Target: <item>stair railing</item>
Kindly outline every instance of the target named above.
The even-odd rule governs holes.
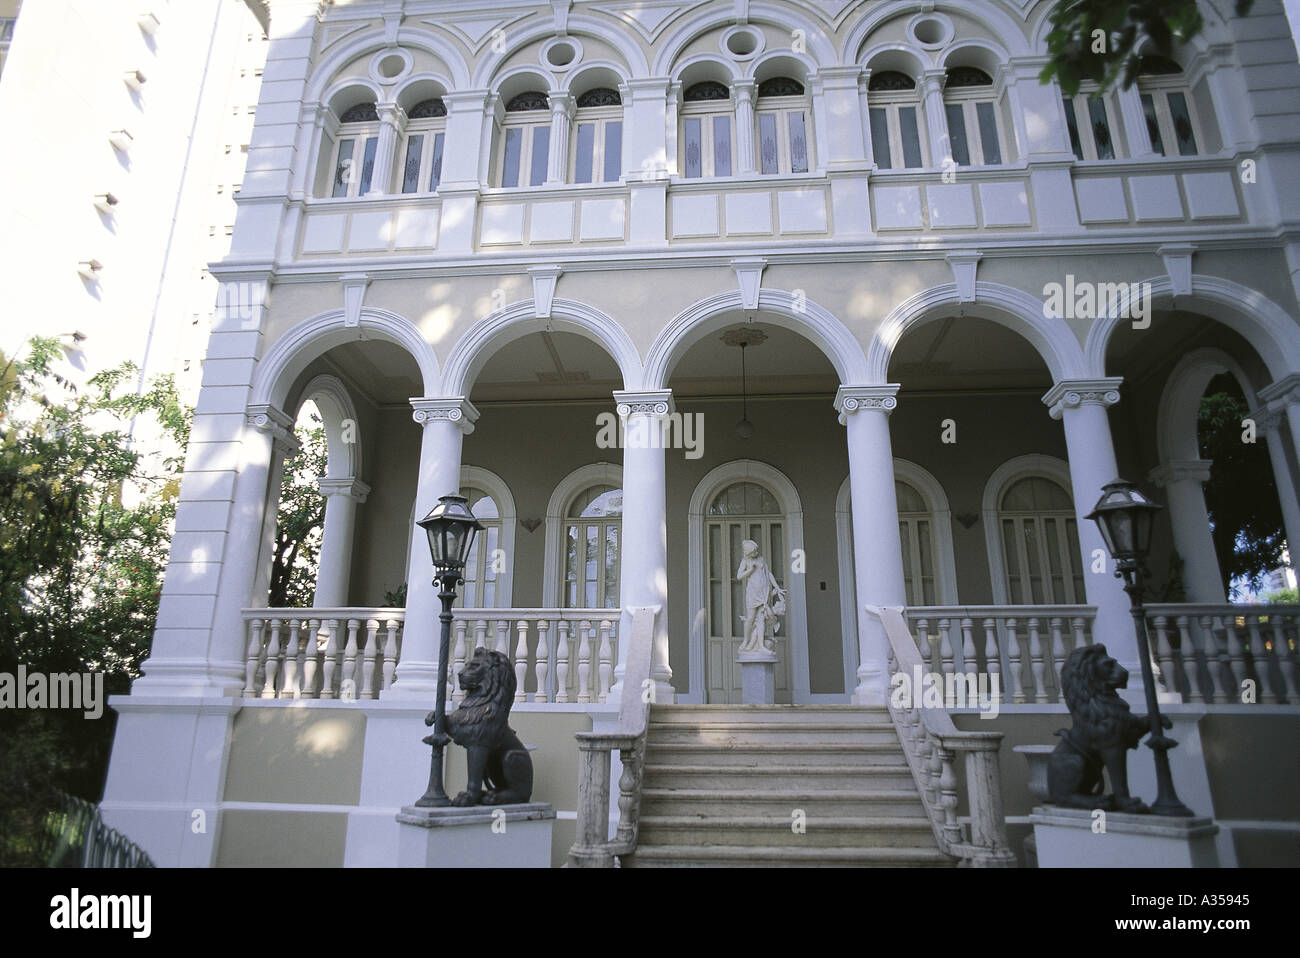
[[[632,621],[617,724],[613,732],[576,732],[580,758],[576,840],[570,850],[568,861],[570,867],[615,867],[618,857],[635,851],[637,840],[647,724],[652,696],[644,692],[650,685],[655,619],[660,610],[659,606],[631,607]],[[608,839],[611,772],[611,755],[614,748],[619,751],[622,768],[619,784],[619,822],[613,839]]]
[[[1007,841],[1000,780],[999,751],[1003,734],[995,731],[975,732],[958,730],[945,709],[923,707],[919,688],[914,690],[907,707],[894,705],[893,696],[887,693],[888,708],[902,742],[907,761],[942,851],[959,859],[964,867],[1015,867],[1016,861]],[[867,611],[880,619],[889,641],[889,675],[924,673],[925,665],[909,631],[901,608],[867,606]],[[955,759],[958,752],[965,757],[966,790],[970,816],[968,829],[957,817],[958,798]]]

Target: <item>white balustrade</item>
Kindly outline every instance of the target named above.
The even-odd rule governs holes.
[[[400,656],[405,610],[394,608],[258,608],[243,610],[246,631],[245,698],[373,700],[392,685]],[[455,677],[479,647],[511,656],[518,684],[515,701],[538,703],[604,703],[614,680],[613,666],[617,659],[617,609],[453,609],[448,697],[453,704],[465,698]]]

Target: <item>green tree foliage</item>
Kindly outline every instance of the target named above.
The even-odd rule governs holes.
[[[1063,0],[1050,15],[1051,30],[1047,38],[1050,61],[1039,77],[1045,83],[1055,79],[1068,95],[1077,94],[1081,81],[1095,81],[1104,90],[1117,83],[1127,88],[1136,80],[1141,64],[1141,55],[1154,54],[1169,57],[1176,43],[1185,43],[1201,31],[1204,20],[1195,0]],[[1254,0],[1234,0],[1234,10],[1238,16],[1248,15]]]
[[[323,530],[325,501],[316,483],[327,472],[327,447],[323,422],[317,412],[309,411],[305,424],[301,417],[295,433],[301,447],[285,463],[277,521],[268,604],[272,607],[310,607],[313,603]]]
[[[1233,377],[1224,375],[1212,380],[1200,405],[1198,427],[1201,456],[1213,462],[1210,480],[1204,486],[1215,551],[1227,590],[1234,579],[1245,577],[1256,590],[1263,575],[1281,565],[1285,542],[1282,515],[1267,448],[1263,441],[1244,442],[1242,422],[1250,412]]]
[[[0,672],[16,675],[20,664],[30,673],[104,673],[104,696],[126,692],[149,648],[168,552],[191,411],[181,405],[171,378],[156,379],[141,396],[133,391],[136,370],[128,365],[96,375],[79,394],[53,370],[61,354],[57,340],[33,339],[21,359],[0,358]],[[111,711],[92,721],[79,710],[1,709],[0,714],[0,837],[18,835],[57,788],[95,801],[102,789],[114,724]],[[133,446],[131,423],[157,425],[170,454],[146,458]],[[13,840],[0,840],[0,861],[14,848]]]

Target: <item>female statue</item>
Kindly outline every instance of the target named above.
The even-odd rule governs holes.
[[[765,560],[759,553],[757,543],[745,539],[742,544],[742,560],[737,570],[736,579],[745,583],[745,605],[744,638],[739,648],[740,654],[770,652],[775,650],[774,634],[779,627],[778,617],[785,613],[785,592],[780,589]]]

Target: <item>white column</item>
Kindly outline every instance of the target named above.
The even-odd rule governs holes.
[[[567,182],[571,125],[575,110],[575,99],[565,91],[550,91],[549,100],[551,112],[551,123],[546,184],[563,184]]]
[[[1274,392],[1275,386],[1286,387],[1288,380],[1298,378],[1293,376],[1260,391],[1259,396],[1265,404],[1247,415],[1256,425],[1257,436],[1261,434],[1265,437],[1273,470],[1275,485],[1281,508],[1292,567],[1300,565],[1300,496],[1289,465],[1285,438],[1287,434],[1283,418],[1290,421],[1293,449],[1300,450],[1300,444],[1295,437],[1295,427],[1300,421],[1300,406],[1286,404],[1286,398],[1297,396],[1293,386],[1289,393],[1286,388]]]
[[[1141,95],[1136,83],[1127,89],[1117,88],[1116,96],[1130,152],[1131,158],[1145,158],[1157,155],[1153,147],[1141,102]]]
[[[1182,577],[1186,601],[1198,603],[1224,603],[1226,599],[1207,514],[1203,485],[1210,478],[1211,462],[1207,460],[1173,460],[1162,464],[1150,473],[1149,480],[1165,489],[1175,549],[1183,562]]]
[[[623,509],[620,551],[620,615],[615,683],[607,701],[621,700],[631,628],[630,606],[658,606],[661,611],[656,617],[651,674],[655,687],[655,701],[663,705],[674,701],[668,645],[667,602],[666,490],[665,452],[661,440],[661,423],[672,411],[673,402],[670,389],[647,391],[614,391],[618,414],[626,434],[623,469]],[[640,694],[640,690],[628,690],[629,694]]]
[[[1052,418],[1062,420],[1064,425],[1087,600],[1097,610],[1093,630],[1094,643],[1106,644],[1107,651],[1129,671],[1129,695],[1135,697],[1141,694],[1142,681],[1130,604],[1121,579],[1114,577],[1114,565],[1095,521],[1086,518],[1100,498],[1103,484],[1119,478],[1106,408],[1119,402],[1120,377],[1102,379],[1062,381],[1055,384],[1041,400],[1049,407]],[[1104,557],[1103,571],[1093,571],[1098,556]]]
[[[942,70],[926,70],[923,75],[922,81],[923,91],[923,106],[930,146],[930,167],[942,167],[946,161],[952,157],[949,133],[943,96],[943,90],[947,74]]]
[[[432,558],[425,532],[413,523],[407,579],[407,600],[401,660],[398,665],[393,686],[384,697],[424,699],[436,694],[438,679],[438,617],[441,607],[433,580]],[[413,417],[423,428],[415,513],[416,522],[429,512],[441,496],[458,494],[460,486],[461,453],[463,436],[471,432],[479,414],[473,405],[464,397],[412,399]]]
[[[348,605],[348,591],[351,575],[351,564],[355,525],[356,505],[365,502],[371,488],[356,478],[336,478],[320,477],[318,483],[321,493],[326,499],[322,537],[314,604],[317,608],[334,608]]]
[[[1292,372],[1276,382],[1258,391],[1258,397],[1274,415],[1285,414],[1286,421],[1285,434],[1289,437],[1291,450],[1296,460],[1300,462],[1300,372]]]
[[[243,604],[264,606],[268,604],[278,520],[278,508],[282,489],[285,463],[300,450],[300,445],[293,434],[291,425],[284,433],[277,431],[273,434],[272,452],[265,497],[261,532],[250,600]]]
[[[738,175],[752,175],[756,173],[755,148],[755,128],[754,99],[756,92],[756,85],[752,80],[737,81],[731,85],[731,90],[735,113],[736,131],[736,171]]]
[[[394,178],[396,148],[399,136],[404,129],[406,121],[405,111],[396,103],[378,104],[377,110],[380,120],[380,127],[371,186],[367,195],[378,195],[390,193]]]
[[[865,605],[900,606],[906,603],[888,416],[897,405],[898,384],[866,386],[840,386],[834,403],[847,430],[854,556],[855,606],[858,624],[859,654],[857,685],[851,698],[856,705],[885,706],[888,684],[888,639],[878,617],[865,612]]]

